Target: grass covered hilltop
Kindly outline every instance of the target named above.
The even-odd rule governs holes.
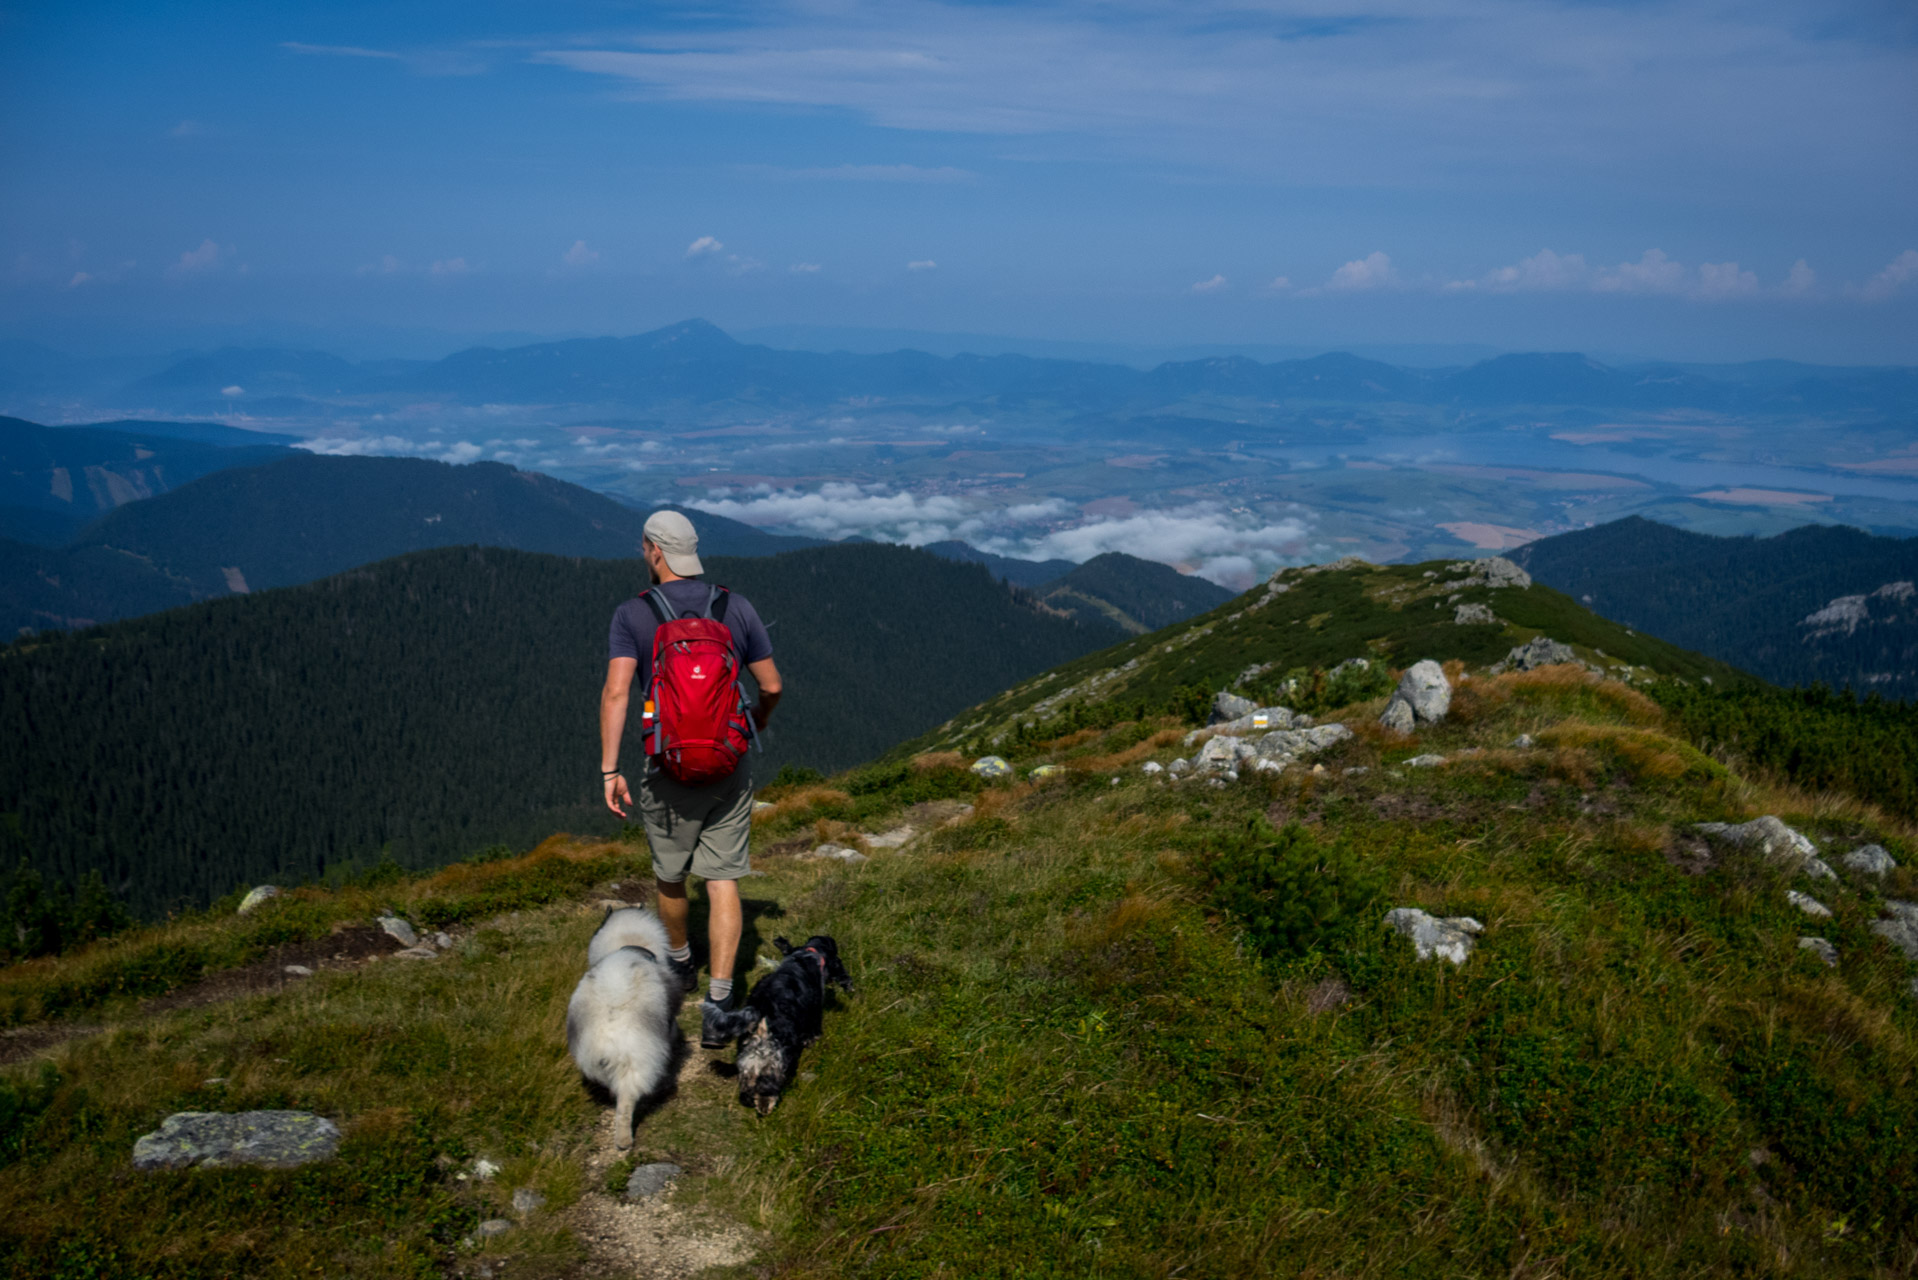
[[[604,899],[643,897],[641,848],[553,838],[526,856],[453,866],[422,879],[293,891],[237,917],[237,894],[206,913],[0,972],[8,1064],[0,1081],[0,1266],[19,1276],[1661,1276],[1910,1276],[1918,1266],[1918,997],[1892,904],[1918,900],[1918,831],[1870,772],[1832,774],[1851,791],[1801,788],[1792,771],[1826,761],[1815,737],[1787,752],[1789,696],[1595,618],[1556,593],[1441,564],[1292,573],[1205,616],[1067,666],[860,770],[766,790],[743,954],[770,958],[772,935],[835,934],[856,980],[778,1111],[759,1121],[697,1049],[625,1159],[564,1053],[562,1015]],[[337,1158],[295,1170],[133,1171],[132,1144],[173,1112],[256,1108],[318,1111],[344,1132]],[[1234,683],[1354,732],[1285,769],[1171,779],[1210,692]],[[1376,726],[1392,682],[1339,663],[1357,655],[1391,668],[1442,659],[1456,689],[1445,721],[1399,737]],[[1483,923],[1463,964],[1424,960],[1383,919],[1395,907]],[[1696,828],[1770,815],[1805,834],[1832,870],[1715,836]],[[371,924],[383,912],[449,935],[432,958],[397,957]],[[1911,719],[1841,701],[1805,721],[1824,736],[1852,709],[1881,744],[1911,738]],[[1491,675],[1487,668],[1539,633],[1572,646],[1577,661]],[[627,1201],[630,1169],[660,1160],[685,1170],[660,1197]],[[1731,683],[1739,711],[1695,732],[1701,690]],[[967,767],[985,749],[1011,764],[995,779]]]

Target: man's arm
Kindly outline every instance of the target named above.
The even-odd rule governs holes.
[[[780,699],[784,687],[773,659],[769,657],[749,664],[748,668],[757,686],[759,695],[754,711],[754,721],[758,728],[764,729],[772,711]]]
[[[619,751],[627,716],[631,686],[637,670],[637,660],[632,658],[612,658],[609,663],[600,703],[600,726],[602,773],[619,769]],[[633,804],[627,781],[616,773],[604,778],[604,798],[608,808],[621,817],[627,816],[626,806]]]

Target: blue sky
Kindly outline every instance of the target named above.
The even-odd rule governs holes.
[[[99,4],[68,0],[0,9],[0,331],[74,348],[160,350],[218,340],[303,341],[360,354],[454,346],[479,334],[630,333],[698,314],[733,329],[796,324],[968,331],[1073,341],[1308,345],[1468,342],[1694,359],[1786,358],[1918,363],[1918,9],[1905,0],[1609,4],[1516,0],[1406,0],[1245,3],[875,4]]]

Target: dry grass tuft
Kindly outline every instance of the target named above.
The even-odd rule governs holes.
[[[772,809],[759,811],[752,816],[755,827],[794,817],[803,817],[815,810],[834,808],[851,803],[851,796],[844,791],[820,786],[811,786],[790,794],[777,801]]]
[[[1543,730],[1538,739],[1547,746],[1562,748],[1598,747],[1617,756],[1636,777],[1669,781],[1683,776],[1697,766],[1706,765],[1707,757],[1664,734],[1649,730],[1603,725],[1568,723]]]
[[[1158,731],[1130,748],[1114,753],[1089,757],[1071,763],[1074,767],[1093,772],[1118,770],[1141,762],[1160,752],[1181,742],[1185,731],[1181,729],[1166,729]]]

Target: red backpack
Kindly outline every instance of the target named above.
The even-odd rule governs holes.
[[[646,695],[641,729],[646,751],[673,778],[693,786],[717,781],[732,774],[756,737],[739,674],[732,633],[723,622],[729,595],[725,588],[708,585],[704,616],[680,616],[657,586],[641,594],[659,620],[654,633],[651,679]]]

